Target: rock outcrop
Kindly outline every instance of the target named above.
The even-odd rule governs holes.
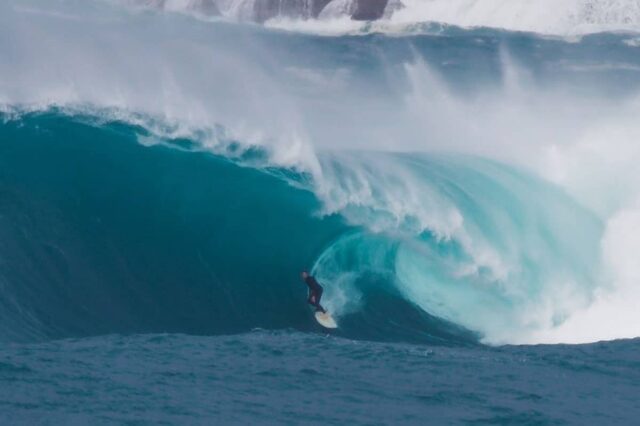
[[[217,5],[216,0],[190,0],[186,1],[166,0],[128,0],[129,3],[139,7],[154,9],[192,13],[207,16],[219,16],[221,13]]]
[[[253,8],[254,15],[253,20],[261,22],[277,17],[283,17],[295,19],[308,19],[317,18],[320,13],[332,0],[255,0]]]
[[[192,0],[192,7],[196,8],[198,12],[203,14],[207,16],[216,16],[220,15],[220,11],[217,6],[214,0]]]
[[[263,22],[269,19],[277,17],[284,17],[296,19],[308,19],[317,18],[325,8],[329,8],[337,2],[342,3],[340,8],[349,14],[355,20],[376,20],[381,18],[384,14],[389,0],[255,0],[253,5],[254,9],[254,20],[258,22]]]
[[[380,19],[384,14],[389,0],[358,0],[357,5],[355,11],[352,16],[352,19],[357,20],[365,20],[367,21]]]
[[[385,16],[385,11],[389,13],[387,6],[394,10],[402,0],[186,0],[128,0],[134,4],[149,8],[198,14],[208,16],[224,15],[238,20],[262,22],[279,17],[294,19],[313,19],[326,17],[349,16],[355,20],[376,20]]]

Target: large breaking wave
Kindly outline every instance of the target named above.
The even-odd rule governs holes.
[[[304,176],[271,169],[260,171],[236,165],[220,157],[189,149],[193,141],[172,141],[147,147],[138,143],[145,130],[117,124],[97,125],[55,112],[28,115],[6,122],[2,129],[3,246],[3,334],[12,338],[134,331],[231,332],[254,327],[311,327],[298,272],[308,264],[327,286],[326,305],[343,320],[343,332],[356,336],[458,338],[469,335],[461,329],[475,330],[494,341],[506,341],[518,334],[559,323],[577,306],[586,306],[593,295],[602,223],[559,190],[516,169],[472,157],[370,153],[320,155],[323,171],[331,181],[330,204],[318,204]],[[343,217],[319,214],[330,205]],[[538,308],[547,312],[531,317]]]
[[[452,29],[439,35],[326,37],[276,32],[257,27],[198,21],[182,16],[135,13],[103,3],[30,1],[0,5],[0,99],[2,107],[0,188],[2,192],[0,268],[2,337],[12,340],[119,332],[168,331],[198,333],[228,333],[255,328],[313,328],[298,270],[310,266],[327,287],[326,303],[339,317],[341,332],[354,337],[388,339],[480,340],[491,343],[578,342],[638,336],[636,252],[640,180],[638,162],[640,64],[633,35],[597,34],[573,43],[497,31]]]

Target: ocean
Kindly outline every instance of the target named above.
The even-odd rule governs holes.
[[[640,228],[640,13],[635,2],[560,1],[553,15],[548,2],[451,1],[410,1],[395,15],[370,23],[335,17],[248,22],[241,16],[203,16],[179,1],[162,10],[115,0],[8,0],[0,4],[0,424],[637,424],[640,369],[639,270]],[[322,303],[339,323],[337,330],[325,330],[315,320],[299,273],[307,268],[325,288]]]

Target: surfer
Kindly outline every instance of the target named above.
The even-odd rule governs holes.
[[[309,288],[309,292],[308,303],[316,308],[316,312],[326,313],[326,311],[320,304],[320,300],[322,296],[323,291],[323,287],[317,282],[317,280],[306,271],[303,271],[301,275],[303,280]]]

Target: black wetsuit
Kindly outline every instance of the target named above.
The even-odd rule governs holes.
[[[309,289],[309,294],[308,303],[316,308],[316,310],[325,313],[326,311],[320,304],[320,300],[322,296],[323,292],[323,287],[319,284],[315,278],[309,275],[304,280],[307,285],[308,285]]]

